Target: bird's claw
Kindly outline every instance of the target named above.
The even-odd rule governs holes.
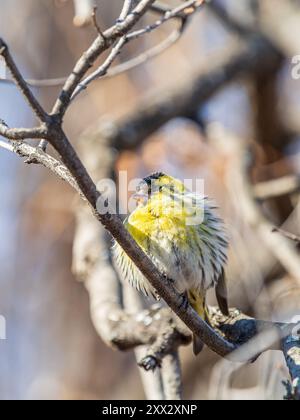
[[[164,273],[163,272],[163,277],[169,282],[172,284],[174,283],[174,280],[172,278],[168,277],[168,275]]]
[[[182,309],[187,310],[187,309],[189,305],[188,297],[187,296],[185,292],[184,294],[180,295],[181,301],[179,308]]]

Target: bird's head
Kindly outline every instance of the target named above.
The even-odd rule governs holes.
[[[147,204],[148,200],[160,194],[166,194],[170,195],[174,193],[183,193],[185,190],[185,186],[181,181],[174,178],[173,177],[161,172],[157,172],[146,177],[143,180],[138,186],[135,193],[133,198],[137,201],[139,205],[143,205]]]

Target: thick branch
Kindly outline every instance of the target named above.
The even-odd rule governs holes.
[[[231,314],[230,318],[225,318],[217,308],[211,308],[210,313],[210,319],[215,328],[220,329],[227,339],[239,346],[238,354],[236,356],[236,361],[247,356],[249,360],[255,360],[262,353],[268,350],[278,350],[283,352],[291,377],[291,386],[289,386],[289,398],[300,400],[300,325],[268,322],[254,319],[248,317],[236,310],[230,310]]]
[[[216,131],[213,135],[222,143],[231,145],[231,152],[234,156],[228,175],[228,179],[230,179],[230,190],[233,200],[238,198],[240,211],[248,225],[252,227],[256,232],[258,236],[273,255],[282,265],[291,276],[300,282],[300,261],[298,253],[293,245],[287,238],[277,235],[272,232],[274,227],[264,214],[262,209],[255,199],[249,177],[247,163],[245,159],[246,150],[245,142],[242,142],[241,139],[221,128]]]
[[[182,400],[182,378],[180,362],[178,351],[176,350],[167,355],[163,360],[162,365],[162,375],[164,383],[165,399],[168,400]]]
[[[167,355],[171,354],[175,351],[182,345],[188,345],[191,341],[192,336],[189,332],[182,327],[176,318],[169,319],[169,322],[163,323],[157,332],[157,335],[147,350],[147,353],[144,357],[139,364],[142,367],[146,370],[154,370],[158,367],[161,367],[164,359]],[[167,313],[164,313],[164,319],[167,320],[168,318]]]

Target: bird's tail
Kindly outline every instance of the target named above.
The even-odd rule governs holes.
[[[201,294],[202,293],[198,290],[194,289],[190,289],[188,292],[188,299],[190,303],[193,308],[198,314],[202,319],[209,323],[209,315],[208,308],[206,304],[206,298],[205,293]],[[193,350],[195,355],[198,355],[202,350],[204,345],[202,341],[198,336],[194,334],[193,337]]]

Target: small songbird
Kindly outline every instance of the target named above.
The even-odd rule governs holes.
[[[155,173],[144,179],[137,188],[134,198],[137,202],[137,207],[123,223],[138,244],[149,257],[161,273],[170,281],[180,294],[187,297],[190,304],[203,319],[209,322],[209,316],[206,304],[206,291],[215,286],[219,306],[224,315],[228,315],[227,293],[224,270],[227,259],[228,241],[225,232],[223,220],[215,213],[216,207],[205,197],[192,193],[181,181],[162,173]],[[127,281],[137,289],[147,295],[158,296],[150,284],[120,246],[116,242],[113,248],[114,258],[122,279]],[[194,353],[198,354],[202,349],[203,345],[200,339],[194,335]]]

